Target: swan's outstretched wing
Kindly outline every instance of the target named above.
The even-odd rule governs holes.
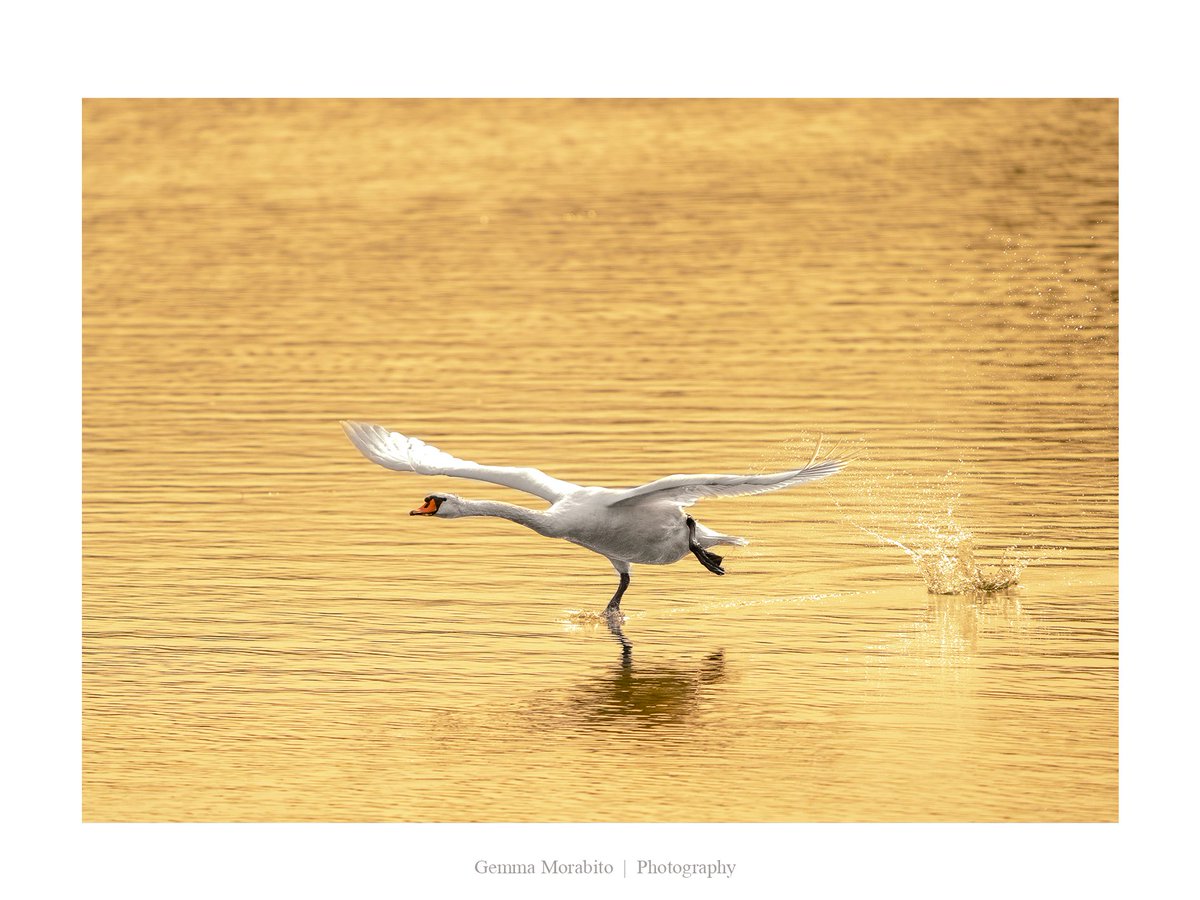
[[[474,479],[504,485],[555,502],[564,495],[579,489],[577,485],[554,478],[534,468],[487,466],[459,459],[420,440],[387,430],[379,425],[342,420],[341,424],[350,439],[363,455],[375,463],[390,469],[426,475],[441,475]]]
[[[625,506],[654,502],[669,502],[688,507],[701,499],[754,494],[782,489],[828,477],[842,470],[850,461],[843,459],[827,459],[811,463],[803,468],[782,472],[758,475],[672,475],[644,485],[623,491],[622,496],[610,505]]]

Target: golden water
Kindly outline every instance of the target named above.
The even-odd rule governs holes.
[[[90,101],[84,104],[84,819],[95,820],[529,821],[1110,820],[1117,816],[1117,108],[1109,101],[577,101]],[[759,471],[806,461],[819,433],[863,450],[846,473],[803,489],[696,505],[700,521],[753,542],[726,552],[726,578],[694,563],[635,569],[621,645],[603,622],[578,614],[604,606],[616,583],[606,560],[499,520],[434,521],[406,516],[432,489],[521,501],[502,487],[391,473],[362,460],[336,424],[341,417],[381,422],[472,460],[539,466],[564,479],[623,487],[675,472]],[[1030,562],[1007,592],[934,594],[896,541],[919,554],[917,535],[969,535],[973,563]],[[951,541],[946,565],[969,564]]]

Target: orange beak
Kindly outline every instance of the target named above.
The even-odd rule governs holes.
[[[438,504],[432,499],[426,501],[422,506],[414,510],[410,511],[410,515],[435,515],[438,509]]]

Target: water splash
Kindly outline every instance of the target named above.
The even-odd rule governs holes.
[[[861,530],[882,542],[901,549],[915,564],[931,594],[943,595],[1003,591],[1017,584],[1021,574],[1031,561],[1021,556],[1017,548],[1009,547],[998,564],[985,566],[980,564],[975,557],[974,535],[956,522],[948,511],[945,521],[938,523],[921,522],[916,536],[907,538],[912,546],[854,523]]]
[[[560,624],[574,627],[585,625],[603,624],[607,622],[607,615],[604,611],[570,609],[564,611],[564,618],[557,620]]]
[[[847,482],[853,482],[853,488],[845,502],[835,499],[835,504],[843,511],[844,521],[882,543],[899,549],[912,561],[931,595],[945,595],[1000,592],[1017,585],[1023,571],[1035,561],[1027,555],[1028,546],[1011,546],[1003,552],[998,562],[981,563],[977,556],[975,534],[959,522],[956,511],[963,497],[963,476],[953,469],[932,477],[890,472],[883,476],[851,469]]]

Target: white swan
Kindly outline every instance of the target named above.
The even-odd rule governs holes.
[[[488,466],[461,460],[422,441],[367,423],[343,421],[342,426],[350,439],[368,460],[397,471],[468,478],[504,485],[539,497],[553,504],[547,510],[535,510],[502,502],[465,499],[451,494],[433,494],[409,514],[440,517],[497,516],[511,520],[542,534],[576,543],[608,558],[621,580],[605,611],[611,615],[619,613],[620,601],[630,582],[631,563],[666,565],[692,554],[710,571],[723,576],[722,558],[708,550],[715,545],[746,545],[746,539],[720,534],[696,522],[682,510],[704,498],[756,494],[810,482],[838,473],[849,460],[828,458],[818,461],[819,445],[808,465],[799,469],[763,475],[673,475],[630,489],[587,487],[556,479],[534,468]]]

